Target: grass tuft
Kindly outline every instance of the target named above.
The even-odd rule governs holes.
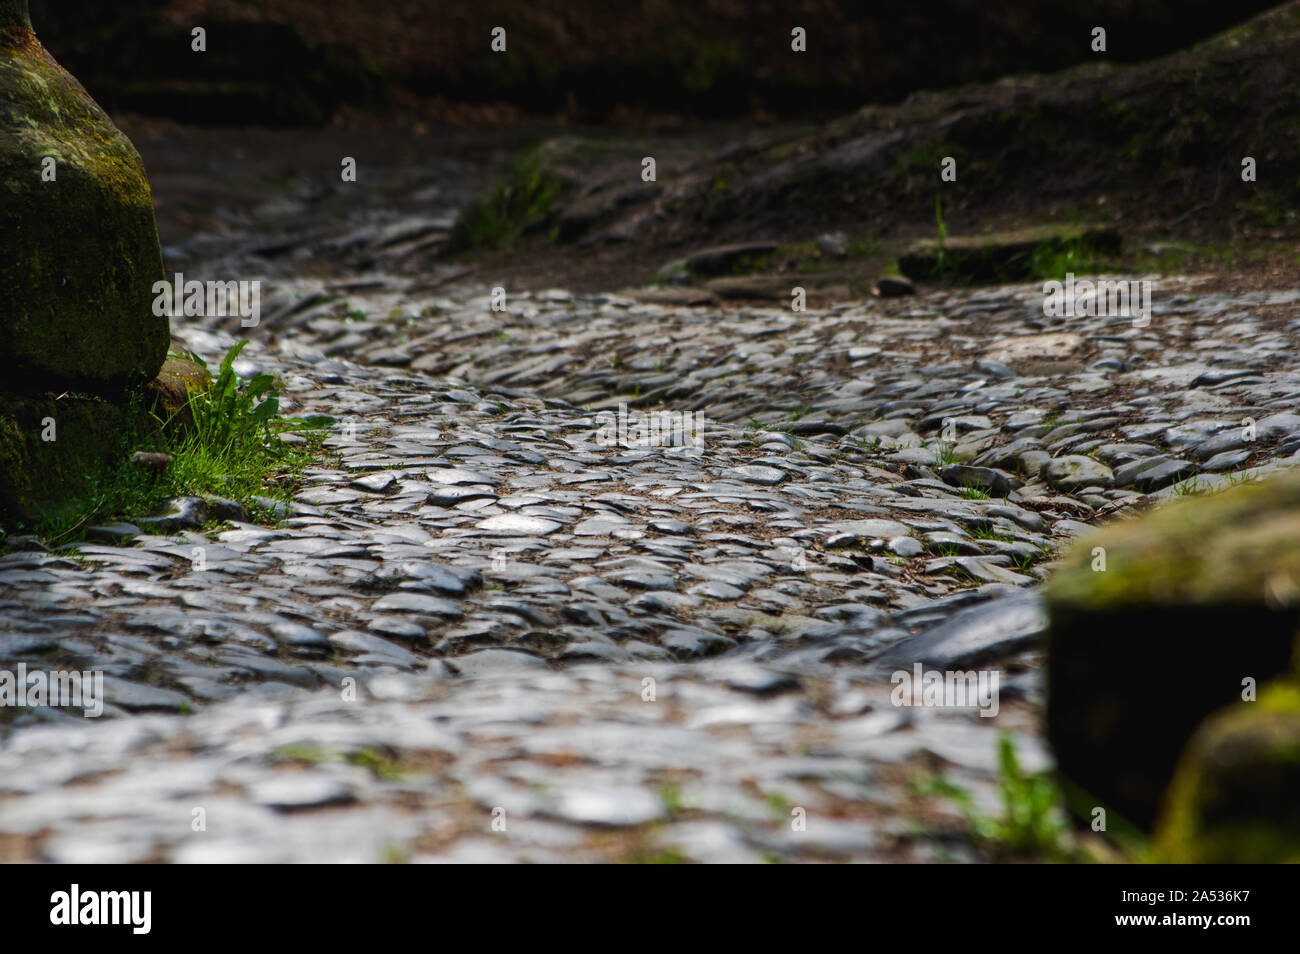
[[[1008,858],[1053,861],[1080,861],[1080,850],[1069,834],[1062,792],[1048,774],[1027,774],[1021,769],[1013,739],[1004,733],[998,740],[999,791],[1002,803],[1001,818],[990,817],[977,810],[969,792],[940,775],[933,775],[914,780],[912,790],[920,796],[940,797],[951,801],[960,812],[976,844],[996,859]]]
[[[123,437],[119,462],[87,474],[81,497],[39,517],[31,526],[16,525],[15,529],[34,533],[47,547],[66,546],[84,538],[87,528],[97,523],[143,516],[157,510],[168,499],[183,496],[216,496],[241,502],[251,512],[262,511],[255,498],[289,499],[308,465],[318,460],[323,450],[324,429],[336,422],[326,415],[294,420],[279,417],[279,397],[273,377],[264,373],[240,381],[232,365],[247,342],[240,342],[224,357],[209,391],[191,391],[186,406],[166,419],[145,407],[143,397],[135,397],[128,411],[129,426]],[[162,471],[132,463],[128,458],[134,450],[162,451],[172,455],[173,461]]]

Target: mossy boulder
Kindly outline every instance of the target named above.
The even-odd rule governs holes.
[[[1206,721],[1191,740],[1176,772],[1156,835],[1152,860],[1164,863],[1300,863],[1300,684],[1292,681],[1269,686],[1254,703],[1241,702]]]
[[[1151,827],[1179,755],[1197,726],[1211,713],[1241,699],[1248,679],[1259,685],[1290,671],[1300,609],[1300,472],[1207,497],[1184,499],[1131,521],[1116,524],[1083,538],[1067,554],[1045,590],[1049,615],[1047,732],[1064,780],[1084,801],[1075,806],[1082,814],[1101,804],[1144,829]]]
[[[164,444],[167,438],[182,438],[193,422],[188,410],[190,393],[208,391],[212,385],[211,373],[195,359],[170,353],[158,375],[143,388],[113,402],[89,395],[18,396],[0,393],[0,524],[9,524],[59,512],[60,508],[81,506],[95,476],[121,462],[136,445]]]
[[[36,395],[58,387],[108,395],[153,378],[163,363],[169,340],[168,318],[153,314],[153,285],[164,276],[150,188],[138,153],[81,86],[48,55],[30,28],[26,0],[0,0],[0,303],[0,353],[7,390]]]
[[[18,397],[0,394],[0,522],[11,526],[21,521],[31,521],[43,515],[56,515],[63,507],[70,507],[85,494],[90,479],[122,457],[124,431],[128,425],[128,408],[90,396],[66,396]]]

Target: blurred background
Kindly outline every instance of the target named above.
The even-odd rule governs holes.
[[[476,0],[132,0],[31,0],[33,21],[44,44],[114,118],[145,157],[168,263],[292,274],[379,266],[370,253],[342,262],[336,249],[353,249],[360,229],[425,229],[415,248],[384,268],[438,275],[447,258],[487,257],[513,281],[590,289],[653,281],[656,267],[706,245],[754,241],[782,247],[769,272],[827,270],[825,296],[860,291],[917,239],[935,234],[937,216],[952,235],[983,234],[1045,224],[1114,227],[1125,235],[1125,258],[1090,261],[1092,267],[1181,270],[1249,265],[1271,275],[1295,269],[1293,234],[1300,211],[1300,105],[1291,77],[1300,59],[1300,0],[1095,0],[926,0],[635,0]],[[338,181],[339,156],[354,156],[364,171],[360,191]],[[1243,155],[1255,158],[1264,172],[1249,189],[1233,188]],[[962,173],[939,197],[934,184],[942,157],[954,157]],[[848,257],[802,247],[841,232]],[[660,164],[655,189],[642,188],[639,163],[650,155]],[[767,297],[763,283],[747,282],[727,293]],[[790,50],[795,27],[806,29],[806,53]],[[505,55],[490,49],[496,27],[506,29]],[[1094,28],[1105,28],[1105,54],[1093,51]],[[205,29],[206,51],[191,49],[194,28]]]
[[[892,103],[919,89],[935,89],[1027,72],[1052,72],[1096,57],[1086,42],[1093,26],[1109,26],[1108,62],[1137,62],[1178,50],[1276,4],[1266,0],[1093,0],[1085,5],[1071,0],[869,0],[689,0],[641,0],[616,4],[600,0],[477,0],[473,4],[444,0],[201,0],[32,0],[33,20],[44,43],[107,110],[173,118],[188,123],[287,126],[324,124],[357,110],[416,109],[438,119],[460,122],[508,121],[528,115],[595,123],[645,113],[708,117],[826,117],[869,103]],[[509,56],[493,56],[488,49],[490,30],[506,27]],[[788,56],[791,28],[808,30],[808,54]],[[191,53],[189,31],[197,25],[207,30],[207,53]]]

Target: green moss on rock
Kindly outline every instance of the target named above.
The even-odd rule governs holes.
[[[127,408],[92,397],[19,397],[0,394],[0,523],[11,525],[58,513],[62,508],[75,506],[96,474],[123,456],[123,439],[129,413]]]
[[[1242,702],[1206,721],[1191,740],[1177,770],[1157,832],[1153,854],[1155,861],[1166,863],[1300,863],[1300,683],[1286,682],[1267,686],[1256,703]]]
[[[153,286],[164,274],[150,191],[138,153],[80,85],[45,52],[28,25],[26,0],[0,0],[0,298],[6,303],[0,314],[6,388],[36,394],[58,386],[108,394],[153,377],[163,363],[169,339],[168,318],[152,314]],[[43,159],[54,158],[55,181],[43,179]]]
[[[1137,521],[1113,525],[1067,554],[1051,587],[1052,600],[1064,609],[1099,609],[1128,607],[1138,602],[1151,606],[1268,606],[1293,611],[1300,608],[1300,473],[1288,473],[1268,481],[1249,483],[1215,496],[1190,498],[1156,510]],[[1102,573],[1091,571],[1093,545],[1106,547],[1107,571]]]
[[[1182,500],[1137,519],[1108,527],[1083,539],[1067,553],[1045,591],[1049,613],[1047,730],[1062,775],[1091,801],[1075,806],[1084,814],[1096,805],[1107,805],[1141,827],[1151,826],[1183,745],[1207,715],[1239,699],[1247,677],[1261,684],[1290,670],[1300,608],[1300,474],[1289,474],[1260,484],[1243,486],[1214,497]],[[1104,551],[1105,570],[1098,570],[1098,548]]]
[[[1122,246],[1121,236],[1113,228],[1100,226],[1079,229],[1054,226],[1042,226],[986,235],[949,237],[941,243],[937,240],[924,240],[913,245],[899,257],[899,270],[907,277],[920,282],[938,277],[977,282],[1026,280],[1039,277],[1044,260],[1073,253],[1116,254]]]

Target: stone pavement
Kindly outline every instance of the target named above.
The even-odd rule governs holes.
[[[6,668],[101,670],[106,676],[103,718],[52,708],[0,711],[0,857],[10,860],[131,861],[977,860],[954,807],[916,794],[915,780],[940,772],[996,814],[996,739],[1010,732],[1027,769],[1050,764],[1040,733],[1042,613],[1034,591],[1055,551],[1100,519],[1176,494],[1205,491],[1291,464],[1300,446],[1300,369],[1295,350],[1300,292],[1207,293],[1198,278],[1160,278],[1148,328],[1124,318],[1045,319],[1041,285],[949,291],[793,313],[781,307],[668,305],[637,289],[590,296],[507,288],[506,311],[492,310],[489,287],[424,288],[413,278],[363,271],[335,279],[280,277],[236,369],[279,374],[286,413],[333,415],[328,453],[274,527],[227,510],[220,525],[112,529],[66,553],[14,538],[0,561],[0,658]],[[1001,678],[997,712],[893,705],[891,675],[918,662],[931,669],[996,671]],[[176,322],[176,336],[211,362],[234,343],[237,320]]]

